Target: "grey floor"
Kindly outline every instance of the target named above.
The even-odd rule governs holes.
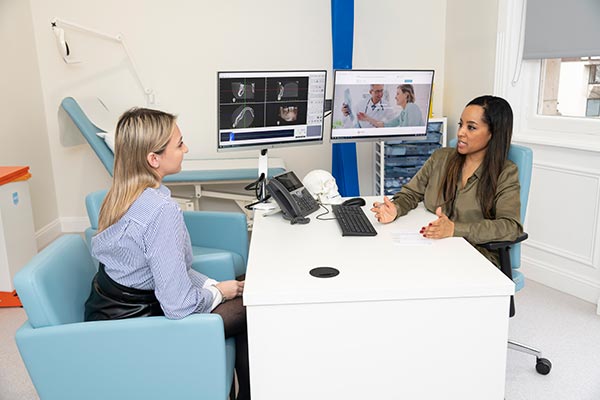
[[[525,289],[517,294],[517,315],[510,321],[510,338],[541,349],[553,364],[552,372],[546,376],[536,374],[534,357],[512,351],[508,351],[505,399],[511,400],[600,400],[600,316],[596,315],[596,306],[534,282],[528,281]],[[14,341],[14,333],[26,318],[22,308],[0,308],[0,400],[29,400],[38,398],[19,356]],[[482,368],[485,368],[485,360],[482,360]]]
[[[507,359],[506,400],[600,400],[600,316],[596,314],[596,306],[534,282],[526,281],[526,287],[517,294],[516,299],[517,314],[510,321],[510,338],[540,349],[545,357],[552,361],[553,367],[549,375],[543,376],[536,373],[534,367],[534,357],[509,350]]]

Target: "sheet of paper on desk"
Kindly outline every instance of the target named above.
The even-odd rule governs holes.
[[[391,233],[392,240],[395,245],[406,246],[413,246],[432,245],[432,239],[424,238],[421,234],[410,231],[395,231]]]

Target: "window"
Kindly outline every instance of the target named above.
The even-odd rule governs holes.
[[[599,0],[575,0],[568,2],[552,0],[500,0],[499,4],[498,39],[495,92],[507,99],[513,108],[515,119],[513,139],[517,142],[581,150],[600,153],[600,120],[597,90],[600,85],[595,83],[600,63],[600,34],[590,34],[590,30],[599,29],[598,12],[582,11],[570,17],[569,21],[580,21],[576,23],[564,23],[563,15],[573,9],[573,3],[600,8]],[[541,17],[538,26],[550,28],[540,33],[538,43],[551,49],[527,49],[528,33],[536,24],[528,22],[531,15]],[[558,27],[563,27],[561,34],[548,38]],[[543,13],[544,9],[552,12],[556,22]],[[529,7],[537,4],[542,10],[529,12]],[[525,6],[527,8],[525,30],[523,26]],[[565,83],[570,79],[576,79],[577,85]],[[561,6],[560,12],[555,11],[556,6]],[[572,68],[579,72],[566,72]],[[573,29],[582,26],[586,29]],[[577,32],[577,37],[570,37]],[[587,42],[591,38],[592,45]]]
[[[542,64],[540,82],[540,95],[538,103],[538,114],[571,117],[587,117],[596,118],[600,117],[600,57],[578,57],[574,58],[544,59]]]
[[[588,99],[587,103],[586,114],[587,117],[600,117],[600,99]]]
[[[590,66],[589,83],[590,84],[600,84],[600,66],[599,64],[595,64]]]

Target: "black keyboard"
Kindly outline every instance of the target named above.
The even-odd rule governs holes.
[[[378,234],[360,206],[353,206],[333,205],[332,208],[333,212],[342,231],[342,236],[374,236]]]

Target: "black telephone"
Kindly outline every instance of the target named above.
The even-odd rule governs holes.
[[[285,219],[290,220],[292,224],[297,223],[308,223],[310,219],[305,217],[318,210],[320,206],[317,202],[303,185],[294,172],[290,171],[278,175],[270,179],[267,185],[267,190],[275,200],[281,209]]]

